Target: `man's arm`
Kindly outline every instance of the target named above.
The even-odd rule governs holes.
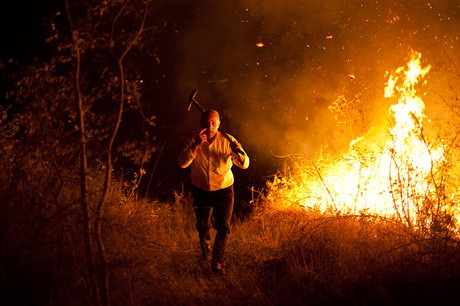
[[[233,136],[229,135],[227,135],[231,138],[229,139],[230,143],[230,147],[232,151],[231,155],[233,163],[242,169],[247,169],[249,166],[249,158],[247,154],[243,149],[241,145]]]
[[[181,168],[185,168],[189,166],[193,161],[196,156],[196,154],[198,150],[206,140],[206,129],[204,129],[196,136],[195,140],[190,140],[179,154],[177,160],[178,164]]]
[[[196,151],[194,155],[190,144],[189,144],[184,147],[184,148],[179,154],[177,158],[178,165],[182,168],[185,168],[189,166],[193,161],[196,155]]]

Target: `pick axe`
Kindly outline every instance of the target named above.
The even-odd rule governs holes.
[[[206,110],[202,105],[201,106],[195,98],[197,94],[197,89],[194,89],[192,92],[188,101],[188,106],[187,111],[191,111],[190,110],[193,103],[203,114]],[[236,143],[229,137],[229,135],[220,128],[219,129],[219,130],[224,137],[230,142],[232,150],[237,153],[239,153],[244,156],[245,154],[242,150],[236,147]]]

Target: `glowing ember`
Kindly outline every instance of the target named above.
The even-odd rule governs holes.
[[[444,162],[442,143],[436,146],[428,144],[422,129],[422,122],[424,118],[424,104],[421,98],[417,96],[415,87],[430,69],[430,65],[422,69],[420,61],[421,54],[414,52],[407,66],[398,68],[389,76],[384,96],[393,99],[398,103],[391,106],[389,111],[392,119],[385,135],[378,137],[360,137],[350,142],[348,152],[341,156],[331,156],[322,153],[314,160],[304,161],[296,160],[285,176],[276,176],[268,185],[269,190],[267,198],[278,206],[283,205],[291,207],[298,205],[303,208],[317,210],[323,213],[344,214],[375,214],[398,219],[411,227],[427,227],[429,221],[418,217],[422,211],[426,211],[433,202],[440,198],[435,180],[435,172]]]
[[[259,43],[256,43],[256,46],[259,48],[263,47],[265,45],[261,42],[257,42]]]

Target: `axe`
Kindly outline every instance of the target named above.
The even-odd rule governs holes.
[[[197,93],[197,89],[194,89],[190,96],[189,101],[188,100],[189,104],[187,110],[187,111],[191,111],[190,110],[193,103],[203,114],[205,112],[205,108],[201,106],[195,98]]]
[[[206,111],[204,107],[198,103],[198,102],[195,98],[197,94],[197,89],[194,89],[191,94],[188,101],[189,104],[188,105],[187,111],[190,111],[193,103],[203,114]],[[226,132],[224,132],[220,127],[219,130],[224,137],[230,142],[232,146],[231,147],[235,146],[236,144],[228,135]],[[237,148],[235,148],[235,150],[238,154],[239,153],[244,156],[245,154],[241,149]]]

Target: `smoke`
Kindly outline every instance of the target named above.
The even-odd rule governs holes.
[[[312,155],[324,146],[342,151],[354,137],[362,136],[373,126],[386,120],[390,103],[383,96],[387,72],[405,64],[413,49],[422,53],[422,62],[445,68],[449,61],[458,62],[460,18],[460,8],[457,1],[432,1],[428,3],[417,1],[341,1],[337,0],[299,1],[268,1],[256,0],[222,1],[202,0],[185,2],[188,9],[175,16],[174,26],[175,32],[174,46],[167,56],[174,64],[172,104],[175,110],[174,131],[179,134],[194,133],[194,127],[198,128],[198,113],[186,112],[187,98],[194,88],[198,89],[197,100],[206,107],[218,109],[223,119],[222,127],[238,138],[255,162],[266,166],[274,161],[274,155],[303,154]],[[339,125],[328,107],[341,96],[348,101],[355,101],[350,105],[353,116],[350,126]],[[434,82],[432,86],[442,87],[447,85]],[[440,77],[434,73],[432,77]]]

